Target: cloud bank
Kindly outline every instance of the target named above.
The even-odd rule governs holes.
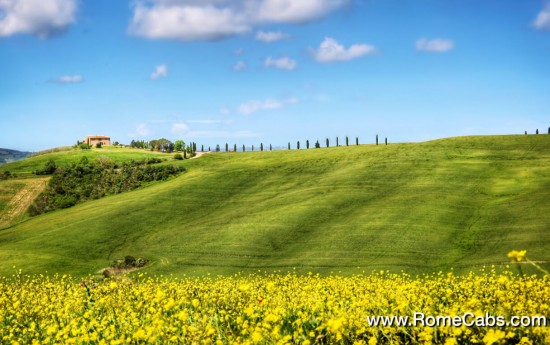
[[[77,4],[76,0],[0,0],[0,37],[18,34],[27,34],[34,35],[42,39],[46,39],[66,31],[69,25],[75,22],[75,18],[77,10]]]
[[[240,1],[206,0],[201,1],[185,0],[137,0],[133,7],[133,15],[128,30],[130,34],[151,39],[172,39],[186,41],[193,41],[204,40],[208,41],[224,39],[233,36],[250,32],[257,26],[276,23],[302,24],[316,20],[345,5],[350,0],[302,0],[298,1],[286,0],[250,0]],[[261,33],[258,39],[271,41],[279,39],[278,35],[273,33]]]

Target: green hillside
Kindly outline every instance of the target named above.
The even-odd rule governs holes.
[[[530,257],[550,269],[550,135],[525,136],[493,136],[452,138],[413,144],[372,145],[285,151],[209,154],[197,159],[171,163],[185,165],[187,172],[176,178],[133,191],[82,204],[36,217],[0,231],[0,274],[11,274],[14,265],[30,273],[57,272],[83,274],[94,272],[125,255],[144,256],[152,261],[148,272],[183,274],[232,274],[237,272],[287,270],[350,274],[381,269],[417,273],[452,269],[466,271],[484,264],[507,264],[506,253],[513,249],[527,249]]]

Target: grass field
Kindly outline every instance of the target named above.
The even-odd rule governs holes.
[[[414,144],[370,145],[305,150],[209,154],[197,159],[172,163],[184,165],[189,171],[177,178],[134,191],[82,204],[68,209],[45,214],[0,231],[0,274],[10,274],[14,265],[29,273],[60,272],[78,274],[88,274],[108,265],[111,260],[129,255],[146,257],[152,261],[148,272],[200,275],[258,271],[286,271],[354,274],[379,268],[416,273],[453,269],[463,273],[484,264],[506,265],[506,253],[513,249],[527,249],[529,258],[542,261],[541,265],[549,269],[550,251],[550,135],[531,136],[493,136],[452,138]],[[42,163],[23,160],[0,168],[18,172],[25,172]],[[90,155],[117,155],[119,151],[90,151]],[[69,153],[58,153],[67,161],[79,159]],[[32,158],[47,161],[48,156]],[[135,156],[144,155],[144,151],[136,151]]]
[[[101,157],[107,157],[118,162],[122,162],[132,160],[139,160],[148,157],[161,157],[170,159],[173,155],[162,153],[136,149],[117,147],[112,146],[99,149],[92,149],[86,150],[65,148],[63,151],[42,154],[0,166],[0,174],[7,170],[11,173],[15,173],[23,177],[32,177],[33,171],[43,168],[47,161],[51,159],[55,161],[58,166],[63,166],[78,162],[84,156],[91,160]]]

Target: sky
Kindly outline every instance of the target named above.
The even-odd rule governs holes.
[[[251,145],[296,146],[296,141],[309,142],[358,137],[361,143],[373,143],[377,134],[391,142],[416,142],[452,136],[533,133],[537,129],[546,134],[550,123],[550,1],[530,0],[206,0],[0,0],[0,148],[34,151],[74,144],[88,135],[106,135],[121,143],[164,138],[208,146]]]

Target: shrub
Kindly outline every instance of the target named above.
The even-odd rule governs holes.
[[[185,158],[179,153],[178,153],[174,155],[174,159],[177,160],[182,160]]]
[[[51,160],[48,160],[43,168],[35,171],[34,173],[37,175],[50,175],[54,173],[56,171],[57,167],[57,166],[54,160],[50,159]]]

